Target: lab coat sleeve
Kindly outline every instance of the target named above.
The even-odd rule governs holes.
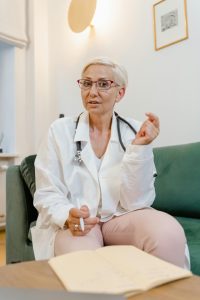
[[[54,133],[52,128],[50,128],[48,135],[38,152],[35,163],[36,187],[36,191],[34,197],[34,205],[39,212],[39,216],[37,224],[40,228],[46,228],[51,225],[55,225],[59,227],[63,228],[64,224],[68,217],[69,211],[73,206],[69,201],[68,196],[69,192],[64,180],[63,172],[61,162],[59,158],[59,150]]]
[[[121,176],[120,199],[120,203],[123,208],[127,210],[134,210],[146,207],[150,207],[155,199],[154,176],[155,172],[155,168],[152,148],[151,144],[147,145],[133,145],[128,145],[122,161],[121,170]]]

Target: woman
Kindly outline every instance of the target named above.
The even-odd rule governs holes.
[[[133,245],[149,253],[184,268],[185,258],[186,239],[182,228],[174,218],[163,212],[157,211],[150,207],[155,199],[154,178],[155,169],[151,143],[157,136],[159,132],[159,118],[151,113],[146,113],[147,120],[142,124],[131,118],[122,121],[114,111],[115,104],[122,100],[126,90],[127,82],[127,74],[123,67],[106,58],[98,58],[89,62],[83,69],[81,78],[78,82],[85,111],[77,118],[63,118],[55,121],[51,126],[46,140],[43,144],[37,156],[35,164],[36,172],[36,192],[34,198],[34,204],[39,213],[37,224],[32,230],[33,246],[36,259],[47,259],[53,256],[73,251],[87,249],[94,249],[108,245]],[[126,121],[134,128],[129,126]]]

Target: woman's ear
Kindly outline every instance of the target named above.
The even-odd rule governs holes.
[[[118,91],[117,98],[116,96],[116,101],[115,102],[117,103],[122,99],[125,94],[126,87],[125,89],[125,87],[121,87]]]

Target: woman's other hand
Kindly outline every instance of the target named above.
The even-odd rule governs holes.
[[[90,213],[88,208],[86,205],[82,205],[80,209],[76,208],[74,208],[70,209],[69,214],[69,216],[66,222],[66,225],[74,236],[83,236],[87,234],[95,225],[99,223],[99,218],[97,217],[90,217]],[[84,231],[82,231],[80,224],[80,218],[83,218],[84,226]]]
[[[134,140],[133,140],[132,144],[139,145],[145,145],[149,144],[158,136],[160,129],[159,123],[159,119],[155,114],[151,113],[146,113],[147,118],[148,116],[147,120],[145,120],[140,129],[136,135]]]

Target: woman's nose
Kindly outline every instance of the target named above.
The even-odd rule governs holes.
[[[93,81],[91,88],[90,89],[90,93],[93,93],[97,94],[98,92],[97,86],[95,81],[94,83]]]

